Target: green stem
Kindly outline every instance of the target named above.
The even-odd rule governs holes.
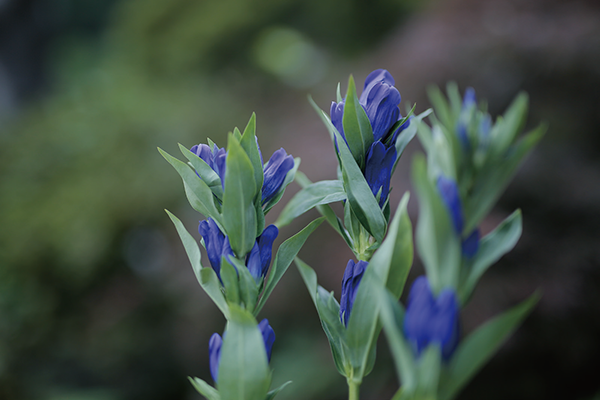
[[[354,381],[350,379],[348,381],[349,395],[348,400],[359,400],[359,391],[360,383]]]

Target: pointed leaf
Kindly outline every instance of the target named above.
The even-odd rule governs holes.
[[[434,292],[438,292],[444,287],[448,286],[457,288],[461,262],[461,247],[460,238],[455,232],[450,216],[437,191],[429,179],[425,165],[425,160],[421,154],[414,158],[412,174],[413,184],[418,194],[419,206],[419,218],[417,224],[415,237],[417,250],[427,272],[428,278]]]
[[[199,283],[203,289],[227,318],[229,314],[227,303],[221,290],[221,286],[218,278],[212,268],[203,268],[201,264],[201,255],[200,250],[196,241],[189,233],[178,218],[167,210],[165,210],[175,226],[191,264],[194,272]]]
[[[292,381],[288,381],[286,382],[277,388],[272,390],[270,392],[269,391],[265,400],[273,400],[277,394],[281,391],[287,386],[292,383]]]
[[[349,201],[352,207],[353,212],[367,230],[378,242],[382,242],[387,227],[387,223],[379,205],[367,183],[360,169],[342,138],[338,133],[336,133],[338,142],[339,153],[342,164],[342,172],[344,187]]]
[[[196,377],[192,378],[193,377],[188,377],[188,379],[196,390],[201,394],[208,400],[221,400],[220,394],[217,390],[201,379]]]
[[[343,183],[338,180],[327,180],[314,183],[298,192],[286,205],[279,216],[275,224],[279,227],[285,226],[293,221],[297,217],[303,214],[316,206],[346,200],[346,194],[343,187]]]
[[[514,247],[521,236],[522,228],[522,220],[520,210],[516,210],[491,232],[481,240],[478,251],[475,257],[468,265],[469,272],[462,291],[459,293],[463,303],[464,304],[469,297],[480,278],[486,270]]]
[[[256,211],[254,207],[254,200],[257,193],[253,171],[252,164],[240,144],[230,136],[228,143],[226,166],[225,191],[223,198],[223,224],[232,249],[239,258],[249,253],[255,243],[257,230]]]
[[[359,102],[353,77],[351,75],[349,79],[348,88],[344,108],[343,119],[344,135],[347,141],[348,146],[357,164],[362,168],[365,163],[365,157],[367,152],[374,140],[371,124],[363,107]]]
[[[256,187],[256,192],[258,193],[262,187],[264,176],[263,166],[259,149],[256,137],[256,114],[253,113],[245,129],[240,141],[240,144],[246,153],[252,165]]]
[[[218,211],[215,207],[213,194],[211,190],[205,182],[197,176],[195,172],[190,166],[158,148],[160,153],[176,170],[183,180],[187,195],[193,208],[207,217],[211,217],[216,220],[220,221],[221,217]]]
[[[202,159],[188,149],[179,143],[179,147],[182,153],[189,161],[192,166],[201,178],[207,185],[211,190],[221,201],[223,193],[221,181],[219,175]]]
[[[529,313],[541,297],[538,293],[534,293],[531,297],[520,304],[494,318],[463,339],[452,358],[448,367],[448,374],[443,375],[443,379],[440,383],[439,400],[451,400],[458,392],[492,356]]]

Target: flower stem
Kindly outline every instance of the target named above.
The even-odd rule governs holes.
[[[349,393],[348,400],[359,400],[359,391],[360,383],[357,382],[351,379],[348,379],[348,383]]]

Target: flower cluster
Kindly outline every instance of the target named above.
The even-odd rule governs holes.
[[[228,238],[223,233],[213,219],[211,218],[200,222],[198,230],[204,241],[210,263],[217,276],[220,278],[221,259],[224,257],[229,260],[234,254],[230,246]],[[272,246],[275,239],[278,235],[278,228],[274,225],[269,225],[257,239],[250,253],[246,255],[245,264],[253,278],[258,283],[266,276],[272,257]]]
[[[365,111],[371,125],[373,136],[373,140],[364,157],[363,174],[374,196],[379,196],[379,206],[383,207],[388,197],[390,186],[390,180],[397,157],[395,144],[400,132],[408,126],[409,120],[397,127],[397,122],[401,120],[399,105],[401,98],[399,91],[394,87],[395,81],[389,72],[381,68],[370,73],[365,81],[364,88],[359,100],[360,104]],[[337,103],[333,101],[330,110],[331,122],[346,141],[343,123],[345,99]]]
[[[287,154],[283,148],[278,149],[280,150],[275,151],[265,166],[263,171],[264,177],[262,188],[262,205],[268,203],[280,190],[287,174],[294,166],[294,160],[292,156]],[[214,143],[212,150],[208,145],[200,144],[192,147],[190,151],[195,154],[208,164],[213,170],[219,176],[223,190],[225,189],[225,178],[227,153],[224,148],[220,148]],[[262,152],[258,149],[261,162],[263,165]]]

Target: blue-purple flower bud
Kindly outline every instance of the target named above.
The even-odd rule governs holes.
[[[272,249],[273,243],[278,234],[278,228],[274,225],[269,225],[257,239],[251,251],[246,256],[245,264],[251,274],[257,283],[267,274],[272,256]],[[229,243],[228,237],[223,234],[214,220],[210,218],[206,220],[199,223],[199,233],[203,237],[205,246],[211,266],[220,280],[220,274],[221,262],[222,256],[228,258],[234,254]]]
[[[221,260],[223,256],[227,257],[233,254],[228,239],[221,231],[215,221],[211,218],[200,222],[198,230],[204,241],[205,246],[210,263],[213,269],[219,278],[220,280],[220,274]]]
[[[264,168],[264,179],[262,189],[262,203],[263,205],[269,201],[279,192],[288,172],[294,167],[294,160],[292,156],[287,154],[283,148],[281,148],[274,152]]]
[[[441,175],[437,181],[437,187],[443,202],[449,211],[452,222],[456,232],[459,236],[462,235],[463,227],[464,223],[463,214],[459,191],[457,184],[454,180]]]
[[[211,375],[214,381],[217,382],[219,365],[221,356],[221,350],[223,339],[226,335],[226,331],[222,338],[218,333],[214,333],[209,340],[209,364]],[[271,358],[272,349],[275,339],[275,334],[267,319],[263,319],[258,325],[258,328],[262,336],[268,362],[270,362]]]
[[[278,234],[278,228],[274,225],[269,225],[257,239],[251,251],[247,256],[246,261],[246,265],[250,273],[257,283],[264,277],[265,277],[268,271],[272,256],[272,249],[273,243]]]
[[[461,238],[462,254],[468,258],[472,258],[477,252],[479,247],[480,235],[479,229],[474,230],[465,238],[462,236],[464,227],[464,219],[462,206],[458,187],[455,181],[440,175],[437,182],[437,186],[443,202],[445,205],[450,215],[456,234]]]
[[[426,347],[433,343],[440,346],[442,358],[447,361],[451,356],[458,344],[460,335],[459,312],[459,305],[455,292],[451,289],[443,289],[436,298],[434,297],[426,277],[422,276],[415,280],[410,291],[407,310],[404,319],[404,333],[414,352],[418,357]]]
[[[211,337],[209,341],[209,364],[211,375],[215,383],[217,381],[219,364],[220,360],[222,343],[223,341],[221,337],[218,333],[214,333]]]
[[[225,148],[220,148],[215,144],[213,147],[212,152],[208,145],[204,144],[200,144],[192,147],[190,151],[195,154],[203,160],[217,173],[220,178],[222,187],[224,189],[225,180],[226,160],[227,154]]]
[[[363,91],[360,97],[359,101],[365,110],[371,124],[375,141],[385,141],[389,134],[393,134],[390,130],[393,125],[400,119],[400,111],[398,106],[401,101],[401,97],[399,92],[394,86],[395,82],[388,70],[379,69],[370,73],[366,78]]]
[[[463,103],[462,107],[463,109],[467,109],[470,107],[476,106],[477,104],[476,95],[475,91],[472,87],[468,87],[465,92],[465,94],[463,98]]]
[[[276,337],[274,331],[270,325],[267,319],[263,319],[258,325],[258,327],[262,335],[265,347],[267,358],[270,363],[270,359],[271,361],[272,348]]]
[[[383,207],[387,199],[389,194],[392,171],[396,158],[396,150],[394,146],[387,148],[382,142],[378,141],[372,144],[367,154],[364,176],[374,196],[377,196],[380,190],[379,206]]]
[[[351,259],[349,261],[345,270],[342,282],[342,287],[339,313],[341,321],[347,326],[359,286],[361,280],[368,265],[368,262],[360,260],[356,263]]]
[[[462,252],[465,257],[470,258],[474,257],[477,252],[479,248],[480,237],[480,233],[479,229],[475,229],[462,242]]]

